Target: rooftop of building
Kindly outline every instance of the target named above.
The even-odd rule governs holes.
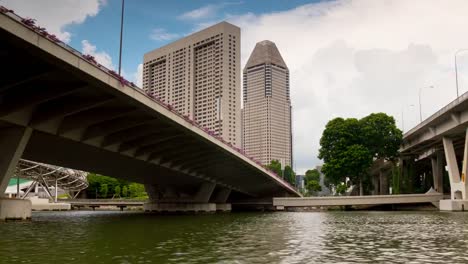
[[[252,53],[249,58],[245,68],[249,68],[257,65],[264,64],[274,64],[283,67],[287,69],[287,66],[282,57],[275,43],[269,40],[264,40],[257,43]]]

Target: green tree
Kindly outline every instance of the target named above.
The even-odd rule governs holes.
[[[284,169],[284,179],[292,185],[295,186],[296,180],[295,182],[296,175],[295,173],[289,165],[286,165]]]
[[[106,184],[101,184],[99,192],[100,192],[100,196],[103,198],[107,198],[108,192],[108,185]]]
[[[398,151],[400,147],[402,139],[402,131],[396,127],[394,118],[383,113],[373,113],[363,118],[359,121],[361,124],[361,132],[364,137],[365,145],[374,158],[379,159],[393,160],[397,159],[399,155]]]
[[[307,181],[305,182],[314,180],[315,181],[320,182],[320,173],[317,169],[313,169],[311,170],[307,170],[305,174],[305,179]]]
[[[346,184],[342,183],[338,184],[337,183],[336,190],[336,194],[342,195],[343,194],[346,192],[347,188]]]
[[[140,198],[147,197],[147,193],[146,192],[143,184],[135,183],[131,183],[130,185],[129,183],[128,192],[130,197],[133,198]]]
[[[266,165],[267,169],[268,169],[272,171],[278,175],[280,176],[282,175],[281,164],[278,160],[272,160],[270,164]]]
[[[114,197],[121,197],[121,189],[120,185],[117,185],[114,189]]]
[[[313,195],[317,193],[318,192],[322,191],[322,188],[318,181],[314,180],[308,180],[305,187],[309,195]]]
[[[128,189],[126,185],[122,187],[122,197],[124,197],[124,198],[128,196]]]
[[[398,149],[402,139],[402,132],[396,127],[394,118],[383,113],[376,113],[365,117],[360,120],[353,118],[346,119],[340,118],[336,118],[328,122],[321,138],[320,143],[319,158],[323,159],[324,163],[322,170],[326,177],[327,181],[338,187],[343,182],[345,182],[347,177],[355,184],[369,181],[367,171],[371,165],[374,159],[380,159],[393,160],[398,157]]]

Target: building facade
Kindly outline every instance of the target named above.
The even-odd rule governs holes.
[[[289,79],[289,71],[276,46],[273,42],[266,40],[257,43],[243,71],[243,96],[242,125],[243,129],[242,140],[242,144],[244,151],[264,164],[268,164],[273,160],[278,160],[284,165],[288,165],[292,166],[292,140],[291,107]]]
[[[182,114],[188,116],[204,127],[209,129],[222,138],[236,146],[241,148],[241,108],[240,95],[241,91],[240,82],[240,28],[226,22],[222,22],[145,54],[143,69],[143,90],[157,97],[162,101],[171,105],[176,110]]]

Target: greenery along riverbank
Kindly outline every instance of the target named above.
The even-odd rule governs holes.
[[[143,199],[147,199],[148,197],[143,184],[129,182],[124,180],[118,179],[112,177],[91,173],[89,173],[87,177],[90,186],[86,190],[86,194],[88,198],[122,198]]]

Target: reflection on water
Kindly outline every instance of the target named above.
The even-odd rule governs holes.
[[[242,213],[186,216],[157,216],[138,213],[73,211],[69,212],[46,212],[34,213],[32,222],[13,222],[0,224],[0,263],[366,263],[468,263],[468,213],[412,212],[366,212]]]

